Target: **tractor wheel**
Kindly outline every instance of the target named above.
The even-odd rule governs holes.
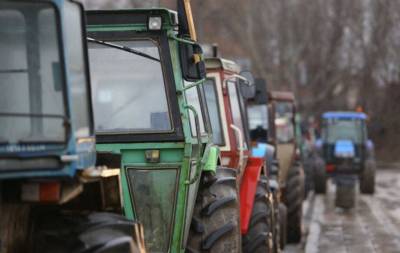
[[[272,211],[271,206],[268,199],[269,189],[267,178],[265,176],[261,176],[257,186],[256,194],[254,204],[247,234],[243,236],[242,241],[242,249],[243,253],[272,253],[273,242],[272,233]]]
[[[0,252],[14,253],[25,252],[29,252],[29,246],[30,244],[29,237],[31,225],[30,219],[31,209],[30,205],[25,204],[11,203],[0,203]]]
[[[202,176],[202,181],[200,184],[194,209],[190,232],[189,235],[186,252],[196,253],[205,251],[211,253],[231,252],[236,253],[241,252],[240,214],[240,206],[236,182],[236,172],[234,169],[218,167],[215,176],[211,176],[208,173]]]
[[[305,186],[304,199],[306,199],[310,191],[314,189],[315,188],[314,185],[314,160],[316,160],[312,157],[308,157],[304,159],[303,164],[304,171],[305,175]]]
[[[304,196],[304,174],[303,170],[301,166],[293,166],[290,170],[288,174],[287,182],[286,187],[286,194],[285,198],[287,210],[287,238],[288,242],[293,243],[299,243],[301,239],[302,233],[302,204]]]
[[[279,203],[279,245],[281,250],[283,250],[285,247],[287,243],[287,210],[286,206],[282,203]]]
[[[325,170],[325,164],[320,158],[315,162],[314,175],[314,181],[315,193],[320,194],[325,194],[327,190],[327,174]]]
[[[362,174],[360,178],[360,192],[364,194],[373,194],[375,190],[375,180],[376,166],[374,161],[366,161],[365,166],[363,170]]]
[[[355,184],[351,184],[347,185],[345,184],[337,183],[335,203],[336,207],[347,209],[353,208],[355,205],[356,189]]]
[[[94,252],[99,253],[113,252],[118,253],[130,252],[139,253],[144,252],[144,243],[143,234],[139,225],[135,222],[131,221],[120,215],[111,213],[92,213],[88,215],[84,215],[71,213],[62,213],[57,211],[49,213],[42,213],[36,217],[32,235],[33,247],[31,252],[36,253],[65,253],[69,252],[74,253],[90,253]]]

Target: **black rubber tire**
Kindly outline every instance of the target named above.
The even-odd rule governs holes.
[[[280,225],[279,232],[279,245],[281,250],[283,250],[285,247],[287,243],[287,210],[286,206],[282,203],[279,203],[279,227]]]
[[[30,205],[25,204],[11,203],[0,203],[0,253],[12,253],[29,252],[30,244],[30,238],[29,238],[31,226],[30,215],[31,217],[31,209]]]
[[[375,182],[376,166],[374,161],[366,160],[364,168],[362,174],[360,177],[360,192],[364,194],[374,194],[375,190]]]
[[[325,194],[327,190],[327,174],[325,168],[325,162],[320,158],[316,158],[313,176],[314,176],[314,185],[315,193],[320,194]]]
[[[347,209],[353,208],[355,206],[356,190],[355,184],[349,185],[337,184],[336,190],[336,194],[335,203],[336,207]]]
[[[144,246],[142,235],[136,235],[134,227],[136,223],[128,220],[121,215],[110,213],[93,213],[85,215],[74,213],[52,212],[47,214],[43,213],[35,216],[35,221],[33,226],[32,241],[32,253],[87,253],[92,253],[113,252],[117,253],[132,252],[139,253]],[[134,240],[140,236],[140,241]]]
[[[200,184],[194,209],[190,232],[188,239],[186,252],[191,252],[195,253],[204,252],[214,253],[229,252],[237,253],[241,252],[240,214],[240,208],[239,197],[236,185],[236,171],[229,168],[217,167],[216,174],[211,181],[207,175],[203,175]]]
[[[287,208],[287,241],[290,243],[298,243],[301,241],[302,233],[302,204],[304,196],[304,172],[301,166],[292,166],[288,174],[286,188],[285,200],[285,204]]]
[[[242,237],[242,253],[271,253],[273,248],[272,225],[272,215],[273,215],[270,203],[268,197],[270,193],[269,190],[268,180],[265,176],[261,176],[258,183],[253,208],[247,233]]]
[[[305,190],[304,199],[306,199],[310,191],[311,191],[315,189],[314,182],[314,166],[315,158],[312,156],[308,157],[303,159],[303,165],[305,176]]]

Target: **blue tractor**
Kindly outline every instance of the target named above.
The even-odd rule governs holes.
[[[325,193],[327,188],[327,178],[332,177],[337,186],[336,197],[336,205],[345,208],[350,208],[354,206],[355,198],[355,186],[359,180],[360,192],[366,194],[373,194],[375,187],[375,173],[376,167],[374,153],[374,146],[372,142],[368,137],[366,122],[367,118],[366,114],[357,112],[327,112],[322,115],[321,135],[321,139],[316,141],[316,147],[319,158],[315,163],[314,179],[315,189],[316,193]]]
[[[55,0],[31,1],[0,1],[0,200],[0,252],[131,252],[134,239],[132,237],[140,227],[117,213],[121,210],[120,195],[118,191],[108,191],[119,184],[117,170],[95,167],[95,146],[86,42],[84,10],[80,3],[70,0]],[[118,212],[107,213],[103,210]]]

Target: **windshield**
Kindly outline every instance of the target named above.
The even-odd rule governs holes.
[[[241,102],[237,88],[236,83],[232,81],[228,81],[227,84],[229,96],[231,111],[233,122],[234,125],[240,129],[242,133],[245,133],[245,130],[243,122],[243,118],[241,107]],[[244,148],[247,149],[247,144],[245,139],[244,140]],[[246,138],[244,134],[243,138]],[[238,148],[240,148],[239,145]]]
[[[58,28],[55,9],[51,4],[45,3],[0,2],[0,53],[1,57],[0,70],[0,143],[64,142],[66,137],[65,130],[65,114],[63,94],[63,74],[59,50]]]
[[[330,120],[325,120],[324,124],[323,139],[328,143],[334,143],[338,140],[350,140],[356,143],[362,143],[363,139],[363,134],[365,130],[365,125],[363,121],[359,119],[328,119]]]
[[[185,95],[187,100],[188,105],[193,106],[198,115],[200,135],[203,136],[207,134],[205,128],[203,116],[203,110],[201,106],[199,94],[199,91],[197,87],[193,87],[185,91]],[[195,117],[192,111],[189,111],[190,119],[190,124],[191,128],[192,136],[197,136]]]
[[[213,144],[218,145],[224,145],[224,143],[221,123],[219,106],[217,94],[215,83],[215,79],[206,79],[206,80],[203,86],[205,93],[206,102],[209,114],[212,132]]]
[[[294,119],[294,111],[293,104],[289,102],[277,102],[275,105],[275,118],[276,136],[278,143],[289,143],[293,141],[295,136],[295,130],[293,121]]]
[[[266,142],[267,141],[268,119],[268,110],[267,105],[259,105],[255,104],[253,105],[248,105],[247,107],[248,119],[248,123],[250,131],[250,136],[253,141],[262,141]]]
[[[156,61],[124,50],[92,42],[89,41],[89,53],[94,109],[95,128],[98,133],[109,133],[168,132],[172,131],[172,126],[169,111],[165,87],[162,67],[160,61]],[[113,41],[113,43],[133,49],[142,52],[155,58],[160,59],[159,47],[155,42],[149,39],[129,41]]]

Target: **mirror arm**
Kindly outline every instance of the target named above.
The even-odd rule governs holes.
[[[179,90],[181,92],[185,92],[185,91],[190,89],[194,87],[196,87],[202,85],[205,81],[207,79],[202,79],[200,80],[195,82]]]
[[[248,86],[251,86],[250,82],[244,77],[240,75],[236,74],[234,74],[228,77],[223,80],[223,88],[226,88],[227,84],[228,81],[236,78],[241,80],[245,82]]]
[[[168,35],[169,38],[181,43],[192,45],[195,45],[196,43],[194,41],[187,39],[177,37],[173,32],[170,32]]]

